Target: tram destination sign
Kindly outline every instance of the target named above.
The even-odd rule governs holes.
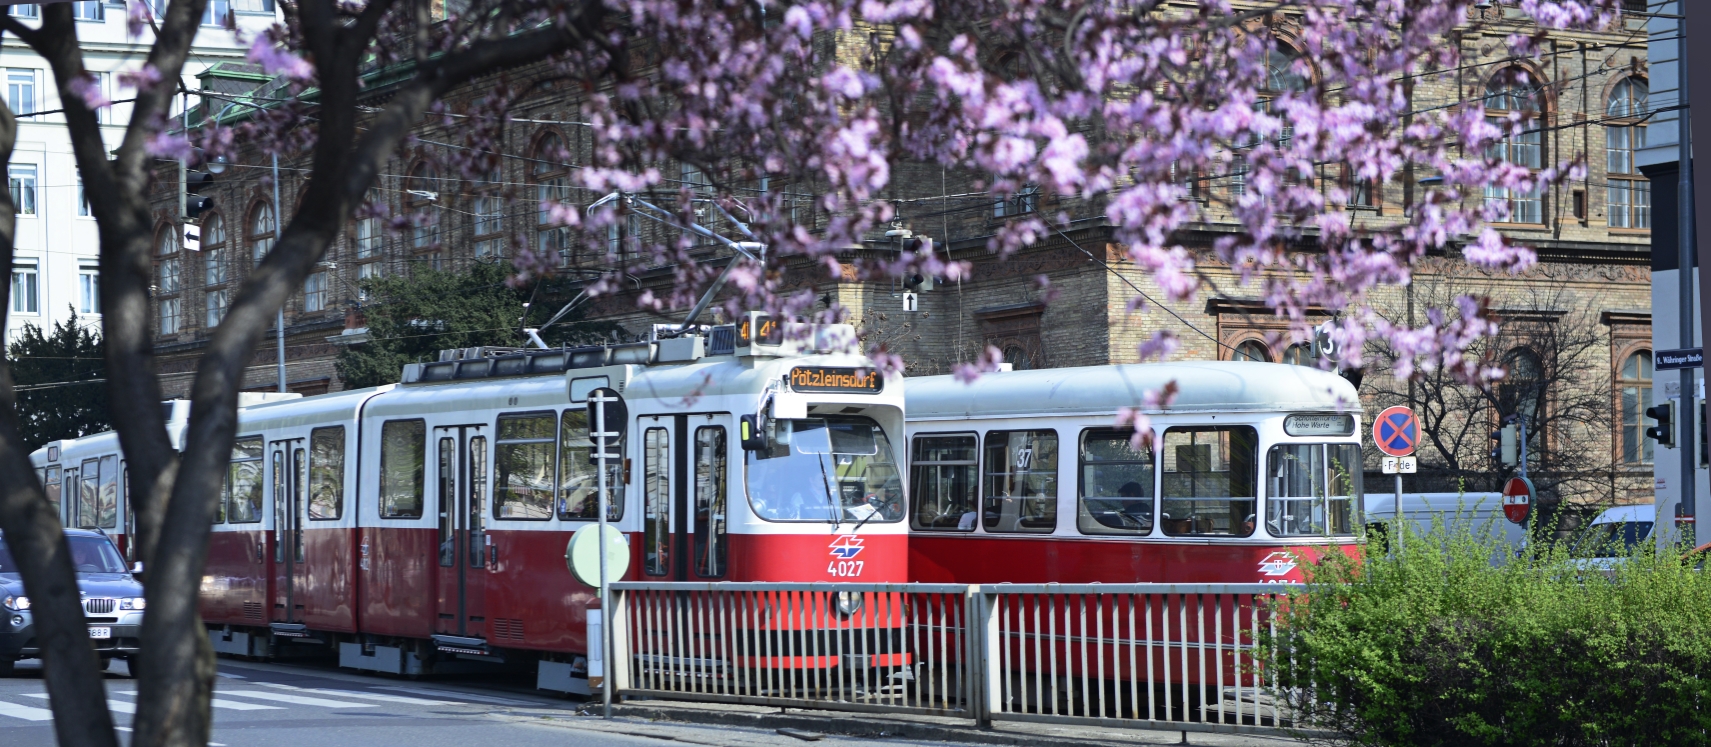
[[[1669,370],[1699,368],[1703,368],[1703,348],[1692,348],[1690,349],[1666,350],[1654,352],[1654,370]]]
[[[866,368],[804,366],[792,368],[789,377],[790,387],[797,392],[831,392],[877,394],[883,390],[884,381],[878,370]]]

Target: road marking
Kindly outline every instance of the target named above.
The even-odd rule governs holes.
[[[464,703],[442,700],[433,700],[355,691],[312,688],[303,688],[275,683],[256,683],[271,687],[304,693],[356,698],[415,705],[464,705]]]
[[[319,706],[329,708],[353,708],[378,707],[372,704],[344,702],[319,698],[304,697],[284,694],[249,690],[242,691],[220,690],[220,694],[230,696],[237,696],[303,705]]]
[[[109,700],[108,703],[110,710],[116,712],[134,714],[136,711],[136,706],[132,703],[116,700]],[[47,694],[35,694],[26,694],[26,697],[45,699],[51,697]]]
[[[216,698],[212,698],[210,702],[213,707],[244,711],[255,710],[283,710],[278,706],[264,705]],[[117,694],[128,695],[137,695],[137,690],[125,690],[116,692]]]
[[[378,689],[382,689],[413,693],[423,695],[454,698],[478,702],[484,702],[505,705],[542,705],[538,702],[516,700],[487,696],[467,694],[460,692],[400,686],[374,686]]]
[[[217,672],[217,677],[231,679],[235,679],[242,680],[247,679],[246,677],[239,675],[222,672]]]
[[[18,705],[0,700],[0,716],[7,716],[32,721],[51,721],[53,717],[52,712],[47,709]]]

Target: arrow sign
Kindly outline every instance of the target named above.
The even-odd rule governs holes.
[[[1405,406],[1394,406],[1383,410],[1374,421],[1372,433],[1375,446],[1386,455],[1397,457],[1409,456],[1414,452],[1420,436],[1420,429],[1418,420],[1412,409]]]
[[[1525,477],[1514,477],[1507,481],[1503,489],[1503,508],[1506,518],[1515,524],[1524,524],[1529,517],[1533,499],[1534,489],[1532,483]]]

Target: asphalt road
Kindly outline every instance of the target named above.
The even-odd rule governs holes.
[[[267,664],[221,660],[215,698],[213,747],[466,747],[480,745],[576,747],[687,744],[739,747],[782,745],[797,747],[805,743],[770,731],[719,726],[667,724],[632,719],[609,721],[579,714],[580,701],[531,694],[520,683],[502,678],[483,682],[430,680],[422,681],[348,674],[327,666]],[[0,745],[53,745],[52,717],[37,661],[24,661],[12,678],[0,678]],[[119,726],[128,728],[136,700],[135,687],[123,662],[115,662],[106,676],[110,707]],[[817,744],[859,744],[859,739],[828,736]],[[932,743],[887,740],[887,744],[927,745]]]

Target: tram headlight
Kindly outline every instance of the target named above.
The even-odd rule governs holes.
[[[835,595],[838,614],[844,618],[852,617],[864,607],[864,595],[859,592],[839,592]]]

